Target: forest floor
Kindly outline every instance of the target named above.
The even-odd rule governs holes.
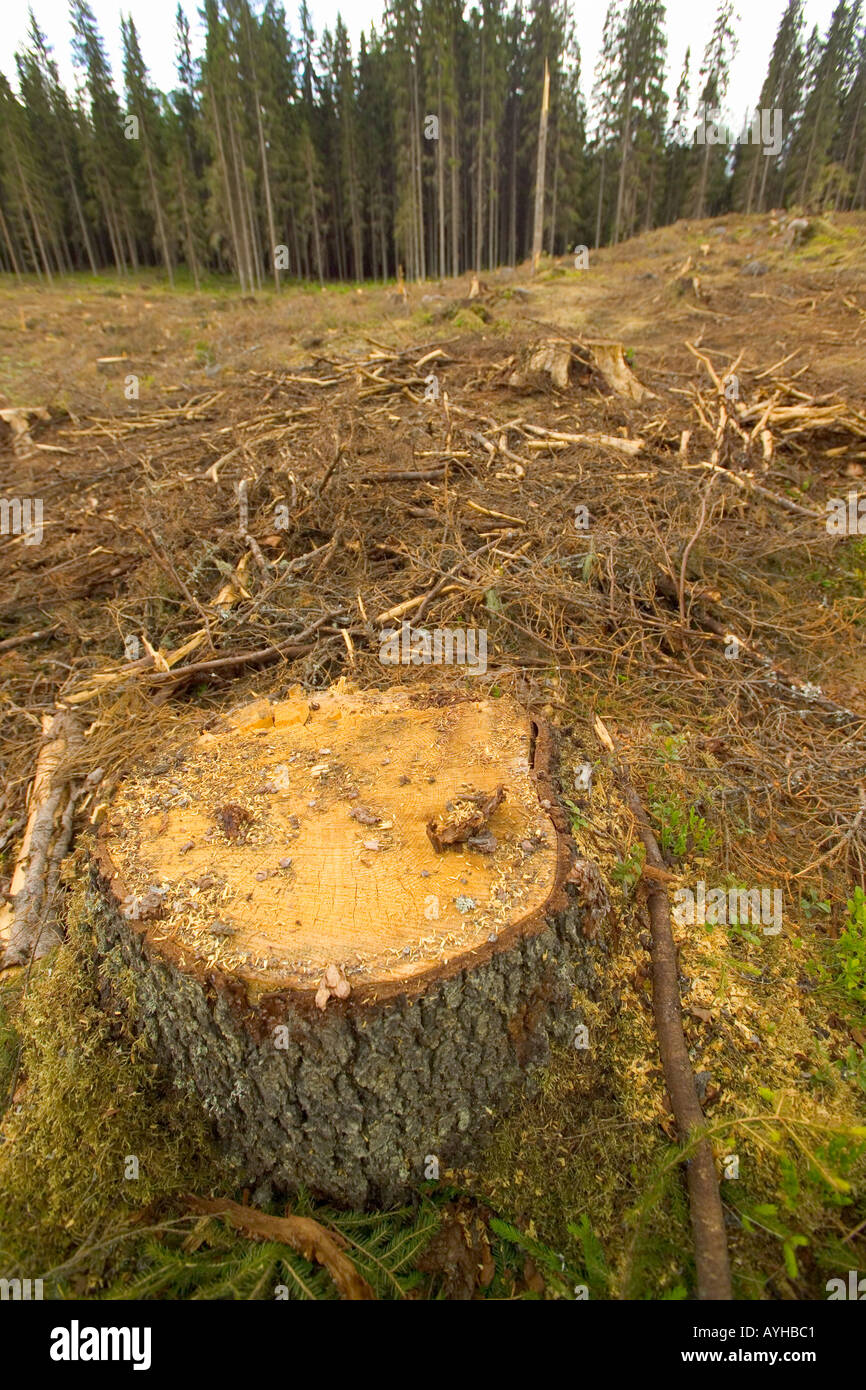
[[[84,808],[93,816],[128,762],[157,748],[169,730],[295,683],[445,680],[489,697],[512,692],[561,729],[563,785],[579,846],[609,878],[617,909],[598,997],[589,1003],[590,1047],[555,1056],[538,1093],[502,1122],[476,1171],[443,1173],[414,1209],[383,1215],[337,1213],[300,1202],[341,1235],[380,1297],[419,1297],[684,1298],[695,1289],[682,1164],[653,1032],[646,909],[637,832],[591,730],[595,712],[616,735],[677,884],[782,890],[781,932],[738,920],[677,926],[686,1037],[719,1166],[737,1298],[825,1299],[827,1280],[866,1266],[866,516],[845,535],[828,532],[826,504],[866,490],[866,216],[823,217],[795,249],[771,217],[679,224],[589,256],[479,277],[410,287],[290,287],[245,300],[223,284],[171,291],[153,277],[0,285],[0,410],[42,409],[0,428],[3,497],[43,499],[42,538],[0,536],[0,698],[3,708],[2,874],[10,877],[44,716],[59,701],[79,712],[87,730],[73,773],[104,769],[103,787]],[[46,1278],[56,1292],[101,1297],[273,1298],[277,1283],[299,1297],[336,1297],[327,1275],[276,1243],[251,1244],[184,1205],[185,1192],[239,1195],[198,1114],[164,1085],[147,1055],[103,1009],[73,861],[66,876],[67,945],[30,969],[0,972],[0,1274]],[[422,596],[425,627],[482,627],[488,632],[488,671],[474,676],[381,666],[377,619]],[[591,797],[574,772],[589,761],[595,769]],[[139,1157],[139,1179],[121,1180],[129,1154]]]

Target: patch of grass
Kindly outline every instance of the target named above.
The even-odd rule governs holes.
[[[523,1102],[516,1112],[498,1125],[479,1172],[473,1175],[472,1188],[501,1213],[506,1208],[511,1216],[490,1224],[508,1249],[531,1259],[542,1274],[549,1298],[570,1299],[585,1297],[579,1286],[586,1286],[590,1298],[680,1298],[693,1284],[688,1209],[678,1164],[662,1165],[671,1150],[654,1124],[636,1121],[630,1112],[630,1083],[625,1076],[616,1076],[618,1050],[631,1026],[625,1014],[620,1023],[602,1027],[602,1018],[590,1017],[592,1070],[576,1062],[573,1050],[556,1050],[536,1096]]]
[[[855,1193],[862,1187],[866,1163],[866,1128],[840,1119],[830,1119],[813,1109],[806,1110],[801,1097],[759,1088],[764,1108],[731,1127],[730,1147],[739,1151],[739,1179],[724,1184],[724,1196],[737,1213],[753,1267],[750,1279],[759,1279],[758,1268],[763,1265],[764,1279],[753,1293],[771,1292],[778,1296],[800,1298],[820,1296],[827,1269],[838,1269],[840,1238],[847,1224],[856,1227],[858,1221],[841,1219],[846,1208],[854,1210]],[[842,1258],[846,1269],[863,1256],[852,1244]]]
[[[858,885],[846,905],[846,916],[844,929],[834,944],[833,951],[836,966],[834,983],[851,1002],[866,1006],[866,895]]]
[[[810,580],[838,601],[854,601],[855,605],[850,616],[859,623],[866,623],[866,605],[861,606],[861,601],[866,599],[866,538],[850,538],[845,541],[840,541],[834,551],[834,563],[832,567],[821,566],[807,575]]]
[[[192,1298],[205,1301],[219,1300],[336,1301],[339,1295],[327,1271],[278,1242],[247,1242],[215,1218],[202,1217],[187,1236],[169,1233],[168,1238],[144,1240],[133,1266],[126,1268],[100,1295],[115,1300],[166,1298]],[[425,1197],[416,1209],[407,1207],[388,1213],[346,1213],[315,1204],[304,1192],[292,1203],[295,1214],[316,1219],[343,1238],[348,1254],[379,1299],[403,1299],[418,1289],[424,1277],[415,1262],[440,1226],[440,1215],[434,1202]]]
[[[642,843],[636,843],[625,857],[617,861],[612,867],[611,876],[615,882],[619,884],[626,896],[630,895],[641,875],[646,856],[646,850]]]
[[[702,857],[710,856],[716,844],[717,834],[692,803],[687,807],[676,792],[662,792],[654,786],[649,787],[649,811],[658,830],[660,848],[680,860],[693,854]]]

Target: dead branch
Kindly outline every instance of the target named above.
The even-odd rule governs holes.
[[[245,1206],[229,1199],[206,1199],[191,1195],[185,1199],[189,1208],[197,1212],[223,1218],[241,1232],[258,1240],[275,1241],[289,1246],[305,1258],[326,1268],[343,1298],[350,1301],[375,1300],[376,1294],[343,1250],[345,1242],[338,1232],[327,1230],[316,1220],[291,1214],[281,1217],[271,1216],[254,1207]]]
[[[626,802],[635,818],[648,863],[659,877],[648,880],[647,899],[652,934],[653,1010],[665,1080],[683,1146],[694,1150],[687,1164],[687,1177],[695,1251],[699,1300],[733,1298],[723,1210],[712,1148],[702,1133],[706,1126],[684,1037],[678,978],[677,950],[672,931],[669,900],[662,876],[666,869],[659,847],[629,773],[601,719],[594,718],[596,736],[615,761],[614,768]]]
[[[57,933],[47,920],[61,862],[70,846],[76,792],[58,769],[70,746],[79,740],[81,732],[76,720],[67,710],[43,718],[44,744],[38,758],[30,792],[30,811],[10,887],[11,901],[0,908],[0,939],[5,945],[0,967],[24,964],[30,956],[41,957],[60,939]]]

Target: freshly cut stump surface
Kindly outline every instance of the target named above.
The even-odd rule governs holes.
[[[555,757],[551,733],[510,699],[474,700],[422,691],[356,691],[342,683],[313,697],[296,689],[282,702],[257,701],[223,720],[160,764],[131,773],[115,795],[94,850],[90,901],[105,965],[174,1078],[197,1093],[248,1181],[280,1191],[305,1186],[319,1196],[355,1206],[401,1201],[435,1169],[471,1159],[495,1114],[510,1103],[548,1056],[550,1040],[573,1038],[593,975],[574,884],[568,882],[573,852],[554,787]]]

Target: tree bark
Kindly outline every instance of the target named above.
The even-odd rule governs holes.
[[[548,62],[545,58],[542,103],[540,112],[537,151],[536,180],[532,260],[532,273],[536,272],[542,249],[544,210],[546,151],[549,103],[549,93],[550,83]]]

